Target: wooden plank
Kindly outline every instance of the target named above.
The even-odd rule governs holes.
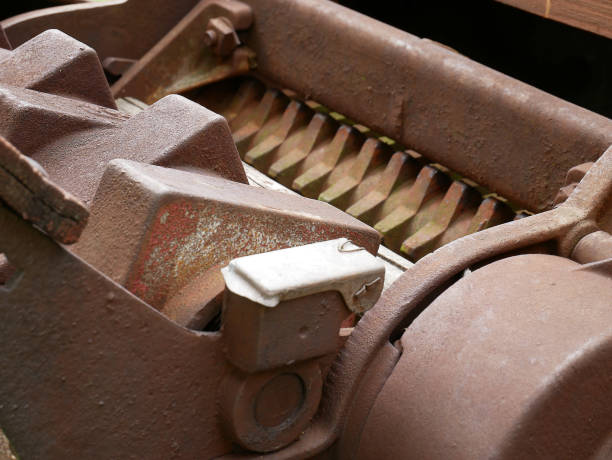
[[[498,1],[550,19],[554,20],[604,36],[608,38],[612,38],[612,0],[496,0]]]

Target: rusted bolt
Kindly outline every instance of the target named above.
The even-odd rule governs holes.
[[[212,47],[217,41],[217,34],[214,30],[210,29],[205,32],[204,41],[204,42],[207,47]]]
[[[564,187],[560,188],[560,189],[554,200],[554,205],[557,206],[566,201],[573,192],[579,183],[584,177],[588,171],[593,166],[593,162],[588,162],[572,167],[567,173]]]
[[[305,400],[305,387],[304,382],[298,374],[294,373],[283,373],[274,377],[263,386],[255,398],[254,405],[255,420],[263,427],[270,428],[278,426],[288,420],[292,419],[299,411],[303,405]]]
[[[267,452],[276,450],[292,442],[301,434],[316,412],[320,400],[322,388],[322,376],[319,364],[316,359],[275,370],[248,375],[236,370],[227,376],[220,387],[221,413],[225,428],[232,439],[244,448],[258,452]]]
[[[572,252],[571,257],[574,260],[582,264],[586,264],[605,260],[612,257],[612,235],[604,231],[596,231],[588,234],[579,240]]]
[[[205,45],[211,48],[216,55],[223,56],[227,56],[232,53],[234,49],[240,45],[240,41],[238,37],[231,21],[224,17],[219,17],[209,20],[204,37],[204,41]]]

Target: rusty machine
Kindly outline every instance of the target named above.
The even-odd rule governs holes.
[[[0,22],[0,425],[16,457],[26,459],[200,459],[208,458],[343,459],[605,459],[612,458],[612,148],[612,121],[501,74],[433,41],[421,39],[326,0],[113,0],[65,4],[16,16]]]

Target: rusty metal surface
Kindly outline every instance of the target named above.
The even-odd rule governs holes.
[[[297,359],[305,360],[333,352],[337,346],[337,335],[341,324],[350,314],[338,292],[329,291],[284,301],[274,308],[265,307],[251,300],[228,291],[224,300],[223,325],[229,329],[225,335],[228,359],[238,368],[246,372],[253,373],[284,366]]]
[[[484,198],[472,187],[461,181],[455,180],[438,168],[427,165],[427,161],[414,151],[397,151],[397,145],[389,145],[373,136],[364,126],[353,127],[317,110],[316,103],[305,103],[292,99],[281,92],[266,88],[256,80],[248,79],[232,84],[213,85],[192,96],[195,101],[223,115],[227,119],[242,158],[274,179],[305,196],[327,202],[370,225],[380,232],[386,246],[414,260],[458,238],[510,220],[515,216],[507,204],[492,196]]]
[[[151,104],[167,94],[184,92],[205,84],[249,72],[252,53],[243,47],[233,50],[240,43],[232,27],[239,30],[248,28],[252,23],[251,9],[243,3],[233,0],[202,0],[173,28],[113,85],[113,93],[115,97],[130,96]],[[218,26],[214,31],[215,20],[228,21],[231,32],[228,37],[224,37]],[[216,42],[206,46],[207,34],[214,34]]]
[[[44,231],[53,238],[65,244],[70,244],[77,241],[87,222],[89,213],[82,203],[58,187],[49,180],[44,170],[32,160],[22,154],[4,138],[0,137],[0,199],[18,213],[23,218]]]
[[[13,289],[0,288],[1,332],[0,424],[19,458],[63,459],[69,453],[85,458],[196,458],[204,452],[211,456],[231,452],[231,444],[226,440],[216,414],[217,388],[228,367],[222,357],[221,336],[217,333],[198,333],[181,328],[33,228],[5,208],[0,206],[0,249],[23,273]]]
[[[236,257],[341,237],[347,237],[373,254],[378,250],[379,236],[374,230],[328,205],[320,202],[277,192],[273,192],[208,176],[152,166],[116,159],[110,163],[102,180],[92,207],[89,224],[75,250],[83,258],[113,279],[158,309],[164,309],[164,304],[194,277],[206,270],[222,266]]]
[[[568,169],[576,164],[595,160],[611,141],[609,120],[567,103],[478,64],[429,41],[420,39],[377,22],[331,2],[313,0],[244,2],[250,6],[257,21],[244,37],[245,44],[257,54],[257,73],[279,87],[292,89],[308,99],[314,99],[385,135],[392,138],[532,211],[539,211],[550,207]],[[131,0],[123,4],[76,5],[14,18],[3,22],[10,39],[12,34],[31,37],[43,27],[57,27],[63,30],[69,21],[72,25],[68,32],[96,49],[101,57],[140,58],[162,38],[158,30],[144,29],[137,39],[131,31],[124,31],[129,43],[140,52],[121,56],[117,34],[92,34],[88,24],[96,14],[98,23],[123,30],[118,17],[139,6],[140,0]],[[186,2],[176,6],[176,12],[155,23],[169,31],[168,17],[183,17],[194,4]],[[134,28],[134,32],[164,8],[149,7]],[[16,37],[13,44],[24,42]],[[109,47],[117,51],[109,55]]]
[[[96,50],[101,61],[109,57],[139,59],[151,48],[196,5],[198,0],[174,0],[170,2],[163,0],[152,1],[148,0],[113,0],[105,2],[89,2],[82,4],[60,6],[26,13],[1,21],[12,46],[16,47],[48,29],[57,29],[86,44]]]
[[[0,49],[9,50],[13,49],[4,30],[1,23],[0,24]]]
[[[195,330],[204,330],[210,325],[218,325],[214,320],[220,315],[225,288],[225,284],[220,271],[221,266],[217,266],[209,269],[198,275],[191,277],[188,283],[167,300],[163,306],[163,314],[178,324],[187,328]]]
[[[558,254],[567,257],[582,237],[596,230],[602,210],[609,209],[612,194],[612,148],[606,151],[589,171],[569,199],[556,209],[485,230],[445,246],[408,269],[382,296],[378,303],[358,323],[330,369],[333,379],[327,380],[318,416],[298,441],[274,455],[275,459],[308,458],[333,447],[338,437],[350,432],[350,427],[344,427],[345,417],[350,408],[363,403],[371,407],[372,398],[355,401],[355,394],[361,378],[380,351],[388,342],[390,337],[406,328],[406,322],[414,313],[428,304],[427,299],[467,269],[484,261],[498,258],[505,254],[522,250],[527,252],[537,245],[552,242]]]
[[[475,458],[542,459],[608,458],[612,453],[609,441],[612,431],[610,382],[612,347],[612,332],[609,326],[612,319],[612,278],[600,276],[567,259],[545,255],[524,255],[504,259],[466,275],[441,295],[408,327],[401,340],[403,354],[372,408],[361,438],[357,458],[471,459]],[[404,421],[401,425],[386,423],[388,419]]]
[[[115,103],[110,96],[110,91],[94,52],[86,50],[84,59],[77,58],[84,53],[76,52],[76,59],[72,55],[74,48],[85,49],[83,45],[59,32],[49,31],[29,41],[4,58],[0,78],[0,134],[23,153],[40,163],[54,182],[89,205],[108,161],[117,158],[126,158],[155,164],[190,167],[203,171],[208,171],[235,181],[248,182],[224,118],[178,96],[170,96],[131,118],[114,109]],[[28,59],[11,59],[23,49],[29,50],[26,55],[45,54],[53,43],[61,50],[33,67],[28,64]],[[73,90],[64,91],[63,82],[67,81],[70,89],[70,80],[63,77],[63,72],[77,75],[82,83]],[[104,106],[89,104],[92,96],[99,93],[108,95],[110,102]],[[31,91],[30,86],[41,91]]]
[[[557,205],[563,202],[568,198],[585,175],[593,164],[593,162],[588,162],[573,167],[569,170],[566,176],[565,183],[563,187],[561,187],[554,200],[554,204]]]
[[[388,342],[378,350],[374,359],[362,375],[353,395],[354,404],[347,410],[344,429],[335,446],[327,451],[331,453],[330,458],[347,459],[356,458],[359,448],[359,444],[363,429],[373,403],[397,364],[402,353],[399,348]]]
[[[121,16],[142,2],[133,0],[96,5],[74,5],[3,21],[15,51],[0,50],[4,79],[0,78],[0,134],[7,139],[5,157],[18,160],[38,188],[53,183],[83,200],[93,215],[73,253],[69,252],[0,203],[0,424],[22,458],[65,458],[66,453],[87,458],[238,458],[267,453],[274,458],[464,458],[483,457],[517,458],[610,456],[609,327],[612,263],[607,257],[612,220],[612,147],[599,156],[612,139],[610,121],[541,93],[449,51],[324,1],[257,0],[230,4],[253,13],[253,26],[238,38],[257,53],[257,81],[225,82],[190,96],[224,114],[228,120],[178,96],[165,97],[149,107],[129,98],[121,104],[127,113],[87,102],[96,92],[108,90],[90,53],[57,31],[48,36],[69,50],[24,72],[26,58],[11,60],[25,49],[41,52],[47,44],[22,39],[51,22],[72,27],[110,63],[143,58],[125,72],[143,76],[148,50],[161,43],[154,55],[170,57],[193,35],[208,54],[224,54],[238,43],[224,20],[222,26],[195,14],[213,2],[176,2],[176,21],[158,16],[169,10],[145,11],[129,30]],[[217,271],[233,257],[345,235],[375,254],[380,239],[376,231],[322,202],[248,187],[238,152],[249,163],[306,196],[321,199],[377,227],[389,244],[417,261],[358,322],[327,294],[283,302],[286,311],[240,313],[249,302],[224,294],[226,316],[217,331],[223,287]],[[61,66],[92,71],[92,91],[55,84]],[[454,171],[515,202],[541,214],[512,213],[502,200],[449,171]],[[305,327],[315,327],[313,351],[298,346]],[[248,366],[235,355],[254,351],[265,357]],[[380,136],[384,134],[440,163],[436,165]],[[88,30],[95,16],[114,33],[100,34]],[[217,49],[210,31],[223,31],[231,38]],[[345,121],[312,102],[312,98],[354,119]],[[41,164],[50,175],[45,177],[15,149]],[[122,52],[120,45],[127,36],[135,40]]]
[[[112,57],[108,57],[102,61],[102,65],[105,71],[114,77],[119,77],[125,73],[137,62],[135,59],[123,58]]]
[[[23,153],[31,157],[41,164],[56,183],[83,201],[89,206],[108,162],[118,157],[162,165],[191,167],[203,171],[209,171],[222,177],[246,183],[246,177],[224,118],[178,96],[168,96],[145,111],[131,118],[117,111],[83,103],[76,100],[6,86],[0,83],[1,98],[0,105],[4,109],[0,115],[0,133]]]
[[[574,165],[595,160],[612,142],[612,121],[568,103],[488,68],[435,44],[390,27],[332,2],[313,0],[248,0],[256,20],[245,39],[245,44],[257,54],[257,73],[281,88],[289,88],[409,147],[532,211],[540,211],[550,207],[567,171]]]
[[[360,247],[343,238],[335,240],[235,259],[222,272],[227,285],[223,303],[222,326],[226,357],[237,369],[224,380],[220,393],[223,420],[231,438],[245,449],[257,452],[271,452],[288,445],[300,436],[316,412],[330,361],[344,342],[341,325],[354,322],[349,307],[352,301],[370,286],[375,297],[368,303],[370,307],[381,291],[372,286],[377,282],[382,286],[383,265]],[[343,288],[349,286],[351,294],[359,284],[363,287],[352,295],[347,295]],[[264,294],[281,298],[260,297]],[[324,282],[329,275],[331,283]],[[283,274],[289,281],[281,279]]]
[[[612,258],[612,235],[604,231],[596,231],[585,236],[577,243],[571,255],[572,259],[582,264],[596,262]]]
[[[245,449],[258,452],[270,452],[285,446],[297,438],[308,424],[318,407],[323,381],[321,369],[317,361],[310,361],[278,370],[245,376],[236,370],[224,380],[221,395],[222,417],[232,439]]]
[[[27,458],[58,458],[66,452],[76,452],[89,458],[107,458],[112,455],[143,456],[147,458],[194,457],[196,451],[212,457],[232,451],[231,436],[215,409],[202,416],[203,406],[212,406],[222,390],[224,398],[256,409],[266,421],[267,406],[274,405],[266,385],[258,389],[248,384],[247,399],[222,384],[229,365],[223,357],[220,334],[187,334],[100,273],[32,229],[8,210],[2,207],[2,283],[0,297],[3,306],[4,348],[13,343],[11,352],[3,354],[3,374],[0,399],[9,402],[0,406],[0,421],[19,454]],[[127,224],[110,230],[106,234],[120,234],[131,244],[136,231],[150,230],[150,243],[140,258],[110,257],[109,247],[98,247],[98,255],[118,266],[134,264],[136,274],[125,283],[158,308],[183,285],[170,286],[161,275],[165,268],[145,263],[154,251],[172,255],[172,247],[186,248],[180,236],[191,237],[192,244],[185,256],[203,256],[194,245],[208,244],[215,263],[203,266],[178,260],[165,267],[170,278],[177,267],[180,283],[197,282],[196,274],[207,268],[214,269],[231,257],[269,249],[297,244],[346,235],[376,254],[379,238],[375,231],[323,203],[234,183],[214,176],[247,181],[224,119],[180,97],[169,97],[130,117],[112,109],[79,100],[2,84],[2,133],[27,153],[32,161],[10,150],[25,165],[43,164],[50,177],[90,205],[95,191],[102,205],[113,207],[113,200],[104,200],[104,189],[115,181],[130,182],[112,169],[127,162],[112,159],[125,157],[187,169],[183,172],[131,162],[132,169],[147,171],[137,177],[132,192],[123,186],[116,202],[163,211],[149,224],[136,212],[125,216]],[[305,385],[307,404],[296,420],[273,427],[272,445],[258,449],[275,449],[298,437],[318,407],[322,376],[313,384]],[[24,360],[42,346],[38,339],[19,344],[16,336],[26,337],[19,325],[24,323],[23,314],[38,325],[46,353]],[[197,216],[185,212],[190,203],[199,208],[201,224],[218,224],[225,233],[218,241],[198,233]],[[341,341],[334,341],[334,347],[323,350],[329,356],[317,357],[315,365],[324,374]],[[194,386],[195,375],[203,391],[203,397],[183,399]],[[273,370],[271,374],[299,373],[300,363]],[[149,440],[165,425],[175,427],[153,443]],[[41,173],[30,179],[34,186],[44,186],[47,180]],[[208,434],[187,447],[187,439],[197,436],[193,430]],[[206,280],[203,295],[219,296]],[[77,408],[79,417],[66,417],[66,407]],[[149,203],[137,193],[153,188]],[[33,366],[42,370],[46,377],[29,371]],[[218,243],[227,243],[229,252],[223,253]],[[159,399],[153,386],[167,393]],[[53,267],[53,276],[41,275]],[[192,366],[181,357],[188,353]],[[243,245],[230,237],[243,237]],[[185,367],[191,368],[192,376],[185,375]],[[93,242],[104,234],[92,234]],[[70,278],[58,287],[58,279]],[[158,345],[149,347],[151,337]],[[171,380],[173,392],[166,391]],[[84,391],[74,395],[74,387]],[[54,426],[49,431],[38,426]],[[203,349],[192,354],[193,347]]]
[[[389,288],[393,283],[405,270],[414,264],[381,244],[378,249],[377,258],[385,265],[385,276],[383,290]],[[243,162],[243,163],[250,185],[280,192],[297,195],[297,193],[270,178],[253,167]]]
[[[6,208],[0,206],[0,249],[19,270],[19,275],[11,285],[0,286],[0,303],[2,314],[0,341],[3,351],[0,360],[3,377],[0,381],[0,422],[17,453],[24,458],[64,458],[67,451],[89,458],[129,457],[174,458],[213,457],[233,451],[232,440],[261,451],[277,449],[299,436],[318,407],[323,378],[336,351],[345,340],[336,335],[336,345],[327,355],[305,363],[300,361],[262,373],[243,374],[231,369],[224,355],[225,332],[201,333],[182,329],[84,262],[34,229]],[[284,384],[288,375],[299,381],[297,397],[291,393],[293,386]],[[301,312],[295,311],[305,325],[314,325]],[[243,413],[255,414],[250,426]],[[223,329],[245,326],[226,323]],[[275,396],[282,396],[287,403],[280,403]]]
[[[17,47],[9,53],[0,55],[0,83],[78,99],[109,108],[116,108],[115,104],[96,53],[93,49],[57,30],[48,30]]]

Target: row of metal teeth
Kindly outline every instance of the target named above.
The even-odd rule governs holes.
[[[247,79],[232,87],[230,83],[209,87],[195,96],[194,100],[226,116],[242,159],[279,182],[305,196],[328,202],[372,226],[382,234],[384,244],[414,261],[458,238],[516,218],[510,207],[495,197],[481,195],[475,188],[460,180],[454,180],[439,168],[428,164],[421,155],[412,151],[397,151],[390,145],[373,136],[366,128],[341,122],[335,117],[321,111],[316,103],[296,101],[286,93],[267,88],[257,80]]]

